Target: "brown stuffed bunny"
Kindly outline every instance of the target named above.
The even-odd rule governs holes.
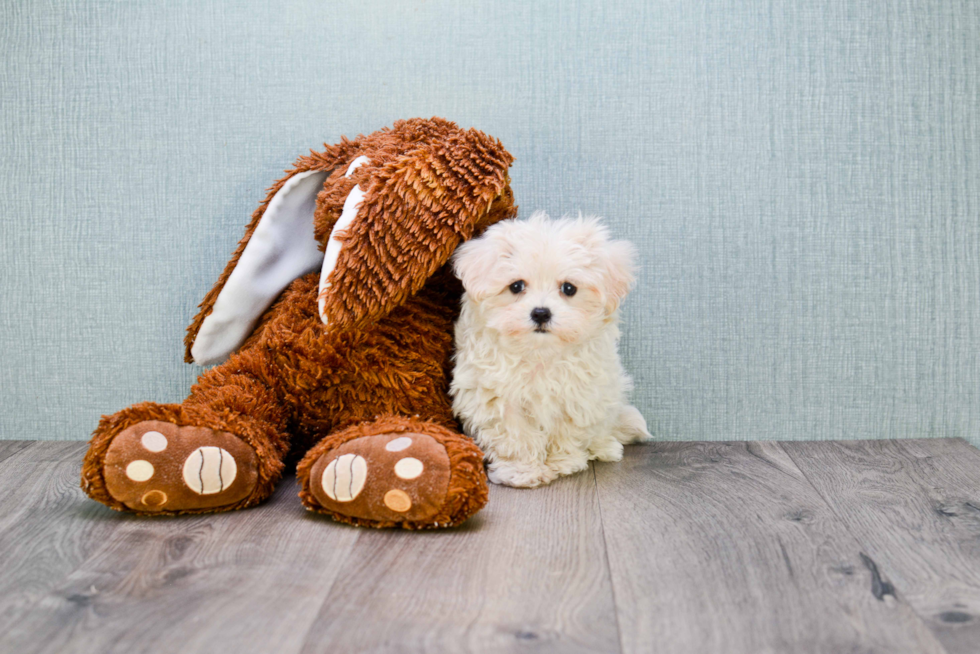
[[[267,499],[281,476],[288,453],[305,454],[296,469],[306,507],[355,525],[414,529],[454,526],[480,510],[488,499],[481,451],[458,430],[447,394],[453,327],[462,290],[446,264],[455,247],[493,223],[516,215],[507,171],[513,159],[496,139],[441,119],[398,121],[393,127],[301,157],[256,210],[241,243],[188,330],[186,359],[203,365],[225,361],[202,374],[183,403],[167,405],[143,402],[101,419],[84,460],[81,485],[90,497],[112,508],[144,514],[201,513],[245,508]]]

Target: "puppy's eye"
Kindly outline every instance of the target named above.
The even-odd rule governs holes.
[[[509,285],[509,290],[514,294],[518,294],[524,291],[526,285],[523,280],[518,280]]]
[[[577,291],[577,287],[567,281],[561,285],[561,293],[568,297],[574,296]]]

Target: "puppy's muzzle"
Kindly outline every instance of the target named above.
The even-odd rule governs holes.
[[[543,307],[537,307],[532,309],[530,313],[531,320],[537,325],[536,331],[543,331],[543,327],[551,320],[552,316],[550,309]]]

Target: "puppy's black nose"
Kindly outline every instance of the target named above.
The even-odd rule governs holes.
[[[531,318],[538,326],[543,325],[550,321],[552,316],[550,309],[543,307],[536,307],[530,313]]]

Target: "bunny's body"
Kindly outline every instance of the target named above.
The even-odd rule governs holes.
[[[276,184],[254,217],[237,252],[188,331],[187,356],[202,363],[231,357],[204,373],[181,405],[138,404],[102,419],[86,456],[81,483],[91,497],[116,509],[155,514],[195,513],[243,508],[267,499],[281,476],[288,453],[303,455],[297,469],[304,505],[343,521],[367,526],[438,527],[458,524],[485,505],[487,494],[481,451],[457,430],[448,395],[453,326],[462,289],[445,264],[456,245],[492,223],[516,214],[506,174],[511,158],[499,143],[474,130],[464,131],[444,120],[411,120],[301,159],[288,177]],[[320,257],[324,260],[319,273],[293,274]],[[294,234],[306,228],[315,246]]]

